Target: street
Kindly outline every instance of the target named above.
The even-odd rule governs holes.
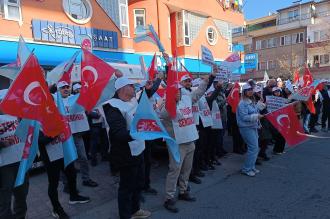
[[[159,167],[152,169],[152,185],[161,193],[156,196],[145,195],[145,202],[141,208],[151,210],[153,219],[169,218],[173,219],[194,218],[302,218],[330,218],[330,189],[329,185],[330,177],[329,171],[330,161],[330,148],[329,139],[323,138],[312,138],[308,141],[294,148],[287,148],[284,155],[271,155],[271,160],[257,167],[262,172],[253,178],[241,175],[239,170],[244,158],[242,155],[230,154],[221,160],[222,165],[213,171],[207,171],[201,185],[191,184],[192,193],[197,197],[196,203],[186,203],[178,200],[179,214],[170,213],[163,208],[164,187],[167,170],[166,159],[161,159]],[[89,195],[92,200],[89,204],[68,206],[68,195],[61,192],[63,185],[59,187],[60,200],[69,215],[83,219],[96,218],[101,219],[118,218],[116,194],[118,186],[118,179],[110,176],[108,164],[104,162],[91,170],[92,176],[100,185],[94,189],[83,187],[79,184],[79,189],[83,195]],[[28,204],[28,218],[51,218],[51,206],[47,194],[47,182],[46,173],[31,176]],[[230,150],[231,144],[228,136],[226,142],[227,149]],[[318,134],[317,136],[326,137],[330,134]],[[267,152],[271,152],[271,147]]]

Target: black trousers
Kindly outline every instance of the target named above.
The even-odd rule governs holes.
[[[119,213],[120,219],[130,219],[132,215],[140,209],[141,191],[144,185],[144,155],[142,155],[139,163],[136,165],[121,167],[119,169],[120,176],[120,180],[118,192],[118,203]]]
[[[282,153],[284,150],[286,142],[283,136],[278,132],[273,135],[275,142],[275,144],[273,148],[273,152],[278,153]]]
[[[59,183],[60,176],[60,172],[63,171],[68,181],[68,184],[70,192],[70,197],[74,197],[78,194],[76,186],[76,170],[73,162],[70,164],[65,168],[64,167],[64,159],[60,159],[52,162],[46,162],[46,168],[48,179],[48,195],[55,210],[61,208],[61,206],[58,199],[58,191],[57,191]]]
[[[213,129],[211,130],[212,148],[212,155],[211,153],[212,158],[215,158],[215,154],[217,157],[221,157],[225,155],[225,151],[223,147],[223,138],[225,130],[223,129]]]
[[[205,148],[205,146],[208,142],[206,129],[201,125],[197,125],[197,129],[199,134],[199,139],[197,139],[195,145],[195,149],[193,159],[193,167],[192,165],[191,175],[193,175],[199,172],[200,170],[201,164],[202,166],[204,162],[205,163],[203,159]]]
[[[330,105],[328,105],[324,104],[323,107],[321,122],[322,124],[322,128],[326,128],[326,124],[328,121],[328,128],[330,128]]]
[[[145,141],[144,159],[144,172],[145,170],[144,184],[143,189],[147,189],[150,188],[150,181],[151,163],[151,149],[153,142],[154,141]]]

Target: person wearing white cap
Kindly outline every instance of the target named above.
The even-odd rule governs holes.
[[[72,93],[75,94],[80,93],[81,85],[80,83],[75,83],[72,87]]]
[[[138,105],[133,81],[125,77],[120,77],[115,82],[115,95],[103,107],[105,117],[110,128],[109,133],[109,139],[111,144],[110,155],[111,167],[114,169],[119,171],[120,177],[118,192],[118,203],[119,215],[121,219],[142,218],[147,218],[152,214],[148,211],[140,209],[141,192],[144,185],[144,154],[145,142],[140,140],[133,139],[130,135],[130,125],[132,121]],[[152,86],[152,81],[147,81],[145,86],[148,97],[152,96],[151,90]]]
[[[285,82],[285,86],[283,94],[282,92],[283,97],[288,99],[292,94],[294,91],[293,87],[290,80],[288,80]]]
[[[283,86],[283,82],[281,78],[277,78],[276,82],[277,80],[277,86],[280,88],[284,87]]]
[[[177,164],[170,152],[169,155],[169,171],[167,175],[165,189],[165,198],[164,207],[168,210],[174,213],[178,213],[178,209],[175,205],[175,197],[178,183],[179,187],[179,194],[178,199],[190,202],[196,201],[195,197],[192,197],[188,190],[187,191],[189,177],[192,167],[195,148],[195,142],[199,137],[193,115],[192,110],[192,105],[197,102],[204,94],[207,88],[209,79],[204,79],[196,90],[191,90],[192,80],[189,75],[184,75],[180,81],[181,88],[177,97],[176,114],[176,118],[172,119],[169,117],[164,106],[161,112],[163,118],[163,122],[169,134],[176,139],[179,146],[180,156],[181,157],[180,164]],[[215,71],[211,74],[215,77]]]
[[[255,168],[255,164],[257,159],[259,149],[258,144],[258,130],[260,127],[260,119],[264,117],[264,116],[260,114],[254,99],[253,96],[253,89],[250,84],[247,83],[242,86],[242,98],[238,106],[236,115],[238,127],[243,139],[247,145],[248,150],[247,153],[247,157],[242,168],[241,173],[251,177],[256,175],[260,171]]]

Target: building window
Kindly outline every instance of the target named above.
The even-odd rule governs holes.
[[[304,33],[302,32],[303,33],[299,33],[299,39],[298,43],[303,43],[304,41]]]
[[[207,29],[206,34],[207,40],[210,45],[214,45],[216,44],[218,39],[218,35],[216,30],[215,27],[211,26],[210,25]]]
[[[261,49],[263,49],[267,48],[267,40],[262,40],[261,43]]]
[[[323,65],[329,64],[329,54],[323,54],[325,55],[320,55],[320,64]]]
[[[275,67],[275,62],[273,60],[269,60],[267,63],[267,70],[272,69],[276,68]]]
[[[286,35],[285,38],[285,45],[290,45],[291,43],[291,36],[290,35]]]
[[[276,38],[271,38],[267,40],[267,48],[272,48],[276,47]]]
[[[92,16],[92,6],[89,0],[63,0],[63,7],[66,15],[74,22],[80,24],[85,24],[90,21],[90,20]],[[10,1],[12,0],[8,0]]]
[[[296,34],[292,34],[292,44],[302,43],[304,40],[304,33],[294,33]]]
[[[314,42],[316,42],[320,41],[320,38],[319,31],[315,31],[313,32],[314,36]]]
[[[280,46],[284,46],[285,44],[285,36],[281,36],[280,39]]]
[[[293,21],[298,19],[299,18],[299,14],[298,9],[294,9],[296,10],[290,11],[288,13],[288,17],[289,21]]]
[[[185,15],[183,16],[184,20],[183,18],[184,24],[184,44],[189,46],[190,44],[190,26],[188,16],[188,12],[187,14],[184,10],[183,14]]]
[[[20,0],[0,0],[0,12],[3,16],[5,19],[10,20],[18,21],[22,21],[21,15]]]
[[[120,23],[120,27],[122,34],[123,37],[129,37],[129,30],[128,7],[127,0],[119,0],[119,5]]]
[[[136,33],[144,32],[144,28],[146,24],[146,20],[145,9],[135,9],[133,10],[134,14],[134,27],[135,33]]]
[[[256,43],[256,50],[260,50],[261,48],[261,40],[257,40]]]
[[[319,55],[314,55],[313,58],[313,67],[319,67],[319,63],[320,65],[319,60]]]
[[[267,62],[260,62],[260,70],[266,70],[267,68]]]

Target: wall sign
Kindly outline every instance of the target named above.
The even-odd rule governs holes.
[[[82,41],[87,34],[92,40],[92,46],[97,48],[101,48],[118,49],[118,36],[117,32],[85,27],[81,26],[66,24],[52,21],[38,20],[33,19],[32,22],[33,38],[37,41],[43,41],[53,43],[65,44],[74,45],[81,45]]]
[[[256,53],[250,53],[245,55],[244,60],[245,69],[249,70],[250,69],[256,69],[258,65],[258,54]]]

